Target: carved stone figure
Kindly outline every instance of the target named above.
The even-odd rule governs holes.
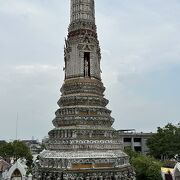
[[[89,75],[89,63],[87,57],[85,57],[85,77],[88,77]]]

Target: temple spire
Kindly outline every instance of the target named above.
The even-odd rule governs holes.
[[[67,39],[65,42],[65,55],[64,53],[65,66],[64,71],[65,69],[65,79],[78,78],[95,78],[101,80],[101,72],[100,65],[101,55],[99,43],[97,36],[95,21],[95,9],[94,0],[71,0],[71,19],[70,24],[68,30],[68,34]]]
[[[71,23],[75,21],[82,20],[80,21],[85,20],[87,21],[87,20],[95,23],[95,13],[94,0],[71,0],[71,16],[70,21]]]
[[[35,166],[35,171],[34,175],[36,180],[101,180],[106,180],[110,179],[119,180],[134,180],[134,175],[133,170],[129,164],[129,157],[122,151],[123,147],[122,140],[118,132],[112,127],[114,120],[111,116],[111,111],[106,107],[109,101],[104,96],[105,87],[104,86],[101,79],[101,68],[100,70],[101,53],[95,23],[94,0],[71,0],[71,21],[68,30],[68,35],[65,41],[64,53],[65,69],[65,79],[61,89],[61,95],[58,103],[59,107],[55,113],[55,117],[53,121],[54,128],[48,133],[49,137],[45,144],[46,149],[41,152]]]

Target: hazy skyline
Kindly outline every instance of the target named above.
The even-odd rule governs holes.
[[[179,20],[180,14],[180,1],[176,0],[153,0],[149,1],[143,0],[115,0],[111,1],[107,0],[95,0],[96,4],[96,21],[102,53],[101,67],[102,71],[102,80],[106,88],[105,96],[110,102],[108,106],[112,111],[112,115],[115,119],[114,127],[117,129],[135,129],[140,132],[147,132],[156,131],[157,126],[163,126],[170,122],[176,124],[180,122],[180,41],[180,24]],[[55,116],[54,113],[58,107],[56,103],[61,95],[59,90],[62,85],[64,78],[64,74],[63,70],[64,64],[63,54],[64,38],[67,34],[67,30],[69,23],[69,5],[70,1],[64,0],[0,0],[0,124],[0,139],[15,139],[16,133],[16,125],[17,113],[19,114],[18,127],[18,138],[23,139],[31,139],[32,136],[40,139],[47,135],[48,131],[53,128],[52,121]]]

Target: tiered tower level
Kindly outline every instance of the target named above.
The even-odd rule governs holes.
[[[71,15],[67,38],[65,41],[64,54],[65,68],[64,66],[65,79],[61,89],[62,94],[58,103],[60,108],[55,112],[56,116],[53,121],[54,129],[49,132],[49,138],[46,144],[46,149],[40,155],[39,162],[37,165],[38,168],[35,174],[36,179],[69,180],[82,180],[86,179],[93,180],[120,179],[129,180],[133,179],[133,171],[129,164],[128,156],[123,151],[122,142],[116,130],[112,126],[114,120],[111,116],[111,111],[105,107],[108,103],[108,101],[104,96],[105,88],[101,80],[101,68],[100,70],[101,53],[95,23],[95,15],[94,0],[71,0]]]

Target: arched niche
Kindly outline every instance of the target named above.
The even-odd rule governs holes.
[[[19,169],[15,169],[11,176],[11,180],[22,180],[22,175]]]

